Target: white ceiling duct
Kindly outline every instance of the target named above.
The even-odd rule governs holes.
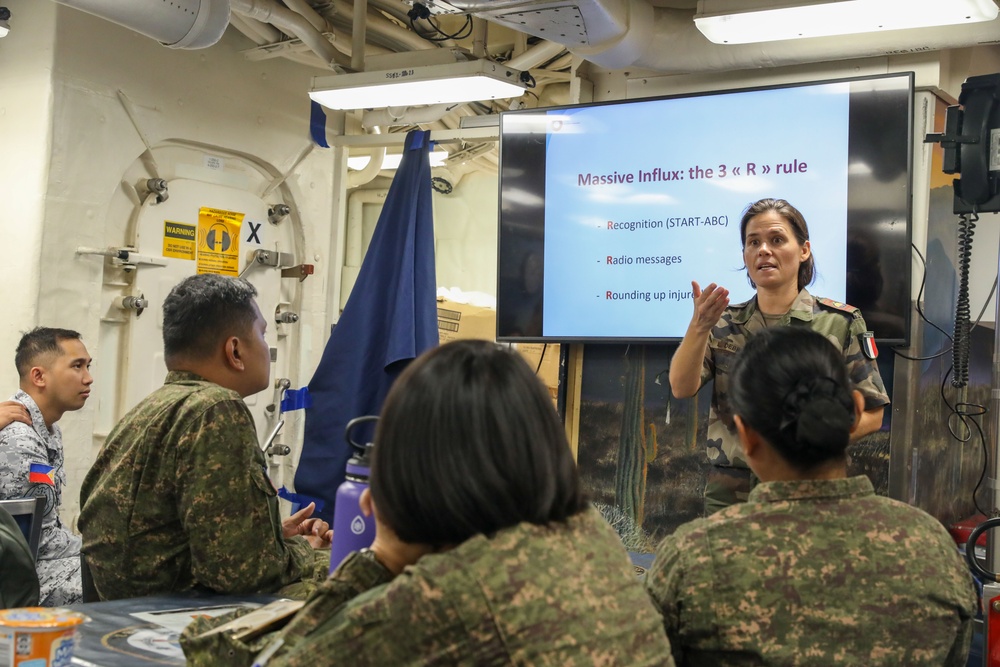
[[[213,45],[221,38],[229,23],[230,17],[229,0],[172,0],[168,3],[161,0],[55,0],[60,3],[113,22],[154,39],[171,48],[186,49],[199,49]]]
[[[1000,18],[988,22],[854,35],[736,45],[714,45],[698,31],[693,21],[695,10],[655,7],[646,0],[447,0],[451,7],[544,39],[562,44],[571,52],[607,69],[642,68],[670,74],[718,70],[735,70],[888,55],[901,53],[959,48],[1000,42]]]

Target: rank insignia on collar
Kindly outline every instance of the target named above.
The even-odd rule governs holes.
[[[874,360],[878,357],[878,351],[873,332],[867,331],[857,335],[862,352],[867,359]]]

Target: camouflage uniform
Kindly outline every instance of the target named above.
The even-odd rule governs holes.
[[[754,299],[728,307],[711,333],[706,350],[701,377],[702,385],[714,379],[711,410],[708,424],[707,455],[715,470],[706,486],[706,514],[735,502],[744,500],[750,488],[750,473],[744,460],[728,397],[731,368],[736,356],[743,348],[748,337],[767,327]],[[860,311],[855,307],[825,299],[815,298],[804,288],[776,326],[800,326],[809,328],[822,334],[842,351],[850,379],[856,389],[864,395],[866,411],[887,405],[889,400],[875,360],[869,360],[862,352],[859,336],[868,330]]]
[[[250,412],[238,394],[191,373],[170,372],[163,386],[136,406],[115,426],[82,486],[80,526],[87,563],[102,600],[135,597],[201,588],[223,593],[274,592],[297,581],[321,581],[328,569],[329,550],[316,551],[302,537],[283,539],[275,489],[269,480]]]
[[[872,667],[883,665],[965,665],[977,602],[972,580],[950,536],[936,520],[917,508],[876,495],[867,476],[844,479],[760,483],[750,494],[749,501],[684,525],[660,544],[645,585],[660,610],[678,665],[854,665]]]
[[[615,664],[673,666],[659,617],[644,592],[615,533],[592,508],[562,523],[546,527],[523,524],[499,532],[491,538],[476,536],[452,550],[425,556],[389,583],[390,575],[382,566],[358,553],[351,554],[280,634],[283,644],[267,665],[271,667],[323,666],[344,663],[368,665],[611,665]],[[181,642],[190,665],[250,665],[251,652],[235,650],[212,638],[192,638],[215,622],[196,620],[184,633]],[[251,647],[273,646],[271,637]]]
[[[66,483],[63,449],[60,429],[54,423],[50,432],[35,401],[25,392],[19,391],[11,398],[25,405],[32,419],[32,426],[15,421],[0,431],[0,499],[14,499],[40,496],[45,498],[44,517],[36,563],[40,586],[40,601],[43,606],[58,606],[82,602],[82,588],[80,566],[80,553],[81,539],[62,524],[59,514],[62,490]],[[43,468],[36,468],[35,481],[31,481],[31,464],[52,468],[48,474],[42,473]]]

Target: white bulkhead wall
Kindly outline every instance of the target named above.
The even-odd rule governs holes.
[[[340,290],[346,228],[346,161],[344,150],[313,148],[309,133],[309,80],[318,71],[281,59],[250,62],[239,53],[253,45],[230,29],[218,45],[202,51],[172,51],[137,33],[52,2],[37,0],[5,0],[13,15],[11,35],[0,41],[0,182],[6,204],[0,216],[0,231],[11,249],[6,279],[8,290],[6,316],[0,323],[0,373],[0,395],[12,395],[18,386],[12,356],[21,332],[38,324],[80,330],[94,359],[95,386],[87,406],[62,418],[68,482],[63,498],[63,519],[75,526],[80,485],[108,432],[124,412],[160,384],[163,374],[160,303],[173,282],[194,272],[194,262],[174,259],[124,272],[104,256],[77,253],[79,248],[137,247],[139,254],[162,261],[162,224],[166,219],[196,225],[199,206],[235,209],[259,225],[268,205],[288,203],[293,213],[275,227],[266,222],[267,246],[293,255],[294,263],[314,264],[315,274],[304,281],[277,277],[277,268],[253,268],[246,275],[261,292],[261,310],[269,320],[268,342],[278,350],[270,378],[288,378],[293,389],[307,384],[349,289]],[[495,292],[496,173],[467,173],[450,195],[435,194],[439,284],[469,291]],[[249,400],[262,440],[273,420],[264,409],[276,396],[270,389]],[[280,440],[294,447],[301,441],[302,412],[288,414]],[[153,176],[168,181],[168,201],[154,206],[142,184]],[[141,317],[113,306],[116,299],[143,294],[151,303]],[[297,450],[270,469],[277,485],[290,481]],[[277,325],[271,318],[276,307],[298,313],[298,323]],[[241,241],[241,263],[247,255],[245,228]],[[378,206],[363,212],[373,225]],[[337,119],[331,114],[330,137]]]
[[[3,215],[1,224],[14,248],[14,270],[5,281],[17,292],[3,326],[0,349],[11,358],[3,367],[3,391],[12,394],[17,384],[11,357],[21,331],[38,324],[79,329],[94,359],[95,389],[85,409],[62,418],[69,485],[64,494],[64,518],[76,522],[80,485],[112,423],[163,379],[159,313],[153,306],[139,319],[149,323],[154,334],[134,336],[135,346],[124,343],[136,316],[112,307],[115,297],[130,294],[137,275],[160,284],[159,274],[194,274],[194,261],[186,268],[142,266],[130,274],[111,267],[107,257],[77,254],[78,247],[119,247],[135,242],[142,182],[154,176],[166,179],[175,198],[158,205],[170,209],[169,219],[197,225],[197,206],[241,209],[258,224],[263,219],[281,251],[294,254],[294,263],[313,263],[316,273],[303,282],[279,278],[262,291],[261,311],[272,319],[279,300],[301,317],[295,325],[269,324],[269,342],[280,351],[271,378],[288,377],[295,388],[309,381],[334,316],[331,301],[330,257],[338,251],[339,184],[334,174],[335,150],[309,150],[309,69],[283,60],[247,62],[238,51],[249,46],[240,35],[227,34],[222,43],[202,52],[176,52],[116,25],[50,2],[7,0],[14,19],[12,33],[0,43],[0,95],[6,200],[20,200],[15,215]],[[266,222],[265,204],[289,204],[294,212],[275,228]],[[261,431],[263,405],[272,402],[270,390],[251,402]],[[161,237],[139,241],[141,254],[156,256]],[[253,268],[247,278],[276,274],[276,269]]]

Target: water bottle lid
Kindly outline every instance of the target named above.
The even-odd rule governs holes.
[[[353,449],[354,451],[349,461],[349,465],[363,466],[366,470],[365,475],[370,464],[373,443],[369,442],[363,443],[355,441],[352,437],[352,432],[354,428],[361,424],[377,422],[379,416],[362,416],[351,420],[345,428],[345,439]]]

